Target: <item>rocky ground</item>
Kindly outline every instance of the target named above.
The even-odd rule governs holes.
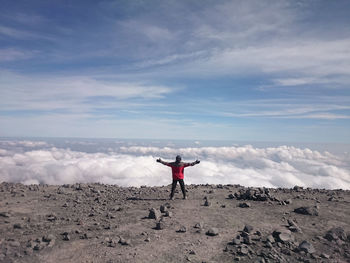
[[[113,185],[93,184],[79,184],[58,186],[0,183],[0,262],[237,262],[350,262],[350,191],[334,190],[304,189],[300,187],[289,189],[248,188],[237,185],[187,185],[188,199],[183,201],[179,192],[174,200],[168,200],[170,186],[158,187],[125,188]]]

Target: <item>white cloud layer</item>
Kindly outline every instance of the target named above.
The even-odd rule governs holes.
[[[197,158],[201,160],[201,165],[186,168],[184,181],[188,184],[239,184],[247,186],[290,187],[297,185],[306,187],[336,189],[350,189],[350,177],[349,156],[337,156],[326,152],[322,152],[285,146],[266,148],[255,148],[249,145],[239,147],[205,147],[185,148],[125,146],[110,149],[110,153],[89,153],[52,147],[16,152],[6,149],[0,149],[0,182],[20,182],[26,184],[36,184],[40,183],[53,184],[60,184],[82,182],[96,182],[126,186],[134,186],[147,185],[151,186],[171,184],[171,169],[156,162],[156,158],[161,157],[171,162],[178,153],[183,156],[184,161],[193,161]]]

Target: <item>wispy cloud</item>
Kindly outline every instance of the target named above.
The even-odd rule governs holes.
[[[117,82],[100,80],[89,77],[82,76],[64,77],[36,77],[21,75],[9,72],[1,72],[0,90],[1,98],[1,109],[4,110],[38,110],[42,109],[51,110],[62,108],[63,109],[76,109],[80,108],[81,110],[93,107],[98,107],[105,102],[108,106],[111,103],[121,103],[128,99],[158,99],[173,91],[172,89],[166,86],[132,82]]]

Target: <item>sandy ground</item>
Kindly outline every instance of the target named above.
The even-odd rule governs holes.
[[[168,200],[170,186],[158,187],[125,188],[112,185],[94,184],[81,184],[57,186],[43,185],[26,186],[21,184],[1,183],[0,188],[0,262],[239,262],[350,262],[350,191],[294,188],[286,189],[247,188],[237,185],[187,185],[188,199],[183,201],[181,192],[176,193],[175,200]]]

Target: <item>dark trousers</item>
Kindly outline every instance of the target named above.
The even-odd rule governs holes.
[[[177,184],[178,181],[179,183],[180,184],[183,195],[183,197],[186,197],[185,186],[184,181],[183,179],[175,180],[173,178],[171,193],[170,197],[173,197],[174,195],[174,194]]]

